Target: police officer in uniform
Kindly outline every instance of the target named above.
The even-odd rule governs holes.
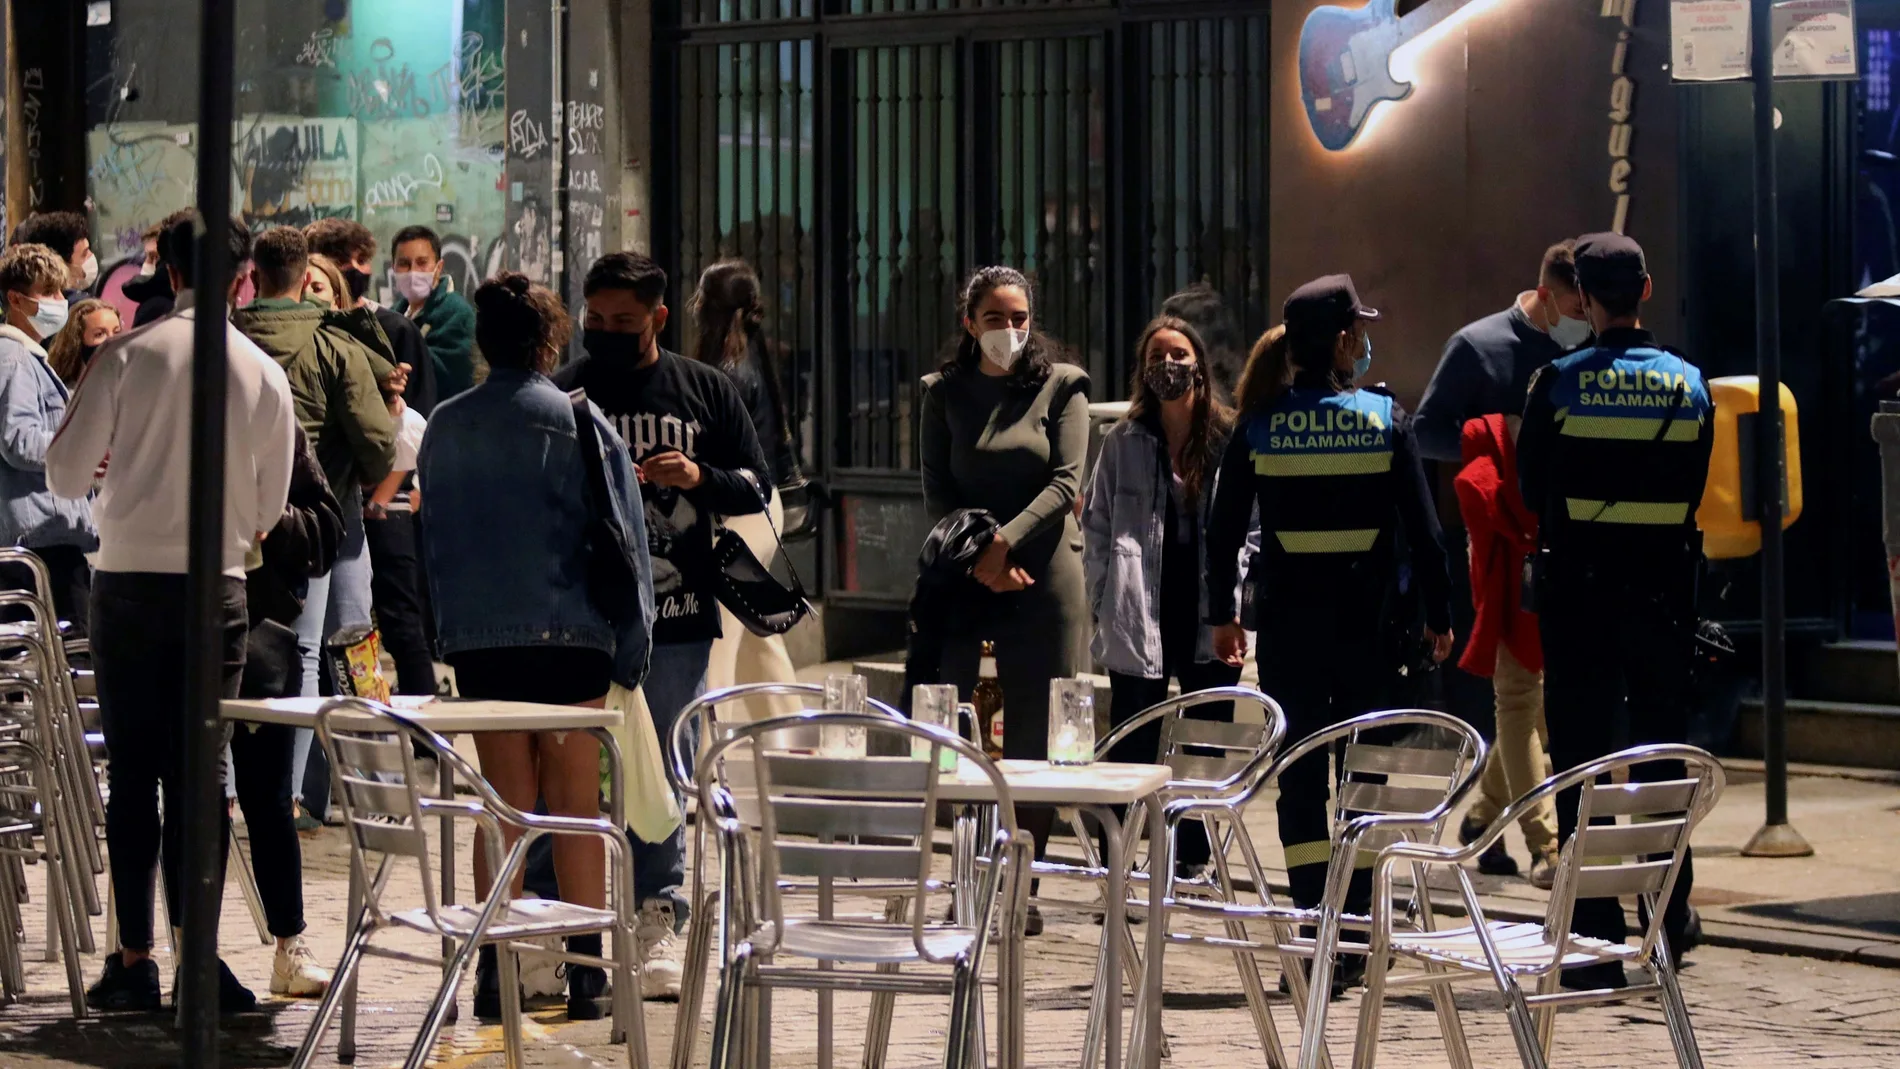
[[[1386,629],[1388,600],[1398,587],[1397,529],[1401,526],[1424,607],[1432,655],[1442,662],[1451,647],[1449,581],[1441,534],[1406,412],[1386,390],[1353,386],[1370,366],[1371,345],[1366,326],[1380,314],[1362,305],[1349,277],[1337,274],[1300,286],[1284,304],[1285,336],[1271,332],[1256,348],[1241,383],[1239,424],[1225,455],[1208,536],[1208,585],[1217,656],[1245,650],[1245,634],[1233,594],[1240,547],[1257,501],[1262,543],[1248,574],[1253,620],[1260,638],[1260,686],[1283,705],[1293,740],[1384,705],[1396,670]],[[1280,782],[1279,825],[1294,903],[1309,908],[1320,905],[1330,853],[1328,762],[1322,751],[1287,769]],[[1370,897],[1369,870],[1361,870],[1346,904],[1349,911],[1364,912]],[[1340,991],[1363,973],[1363,957],[1342,958],[1334,987]]]
[[[1713,436],[1713,406],[1699,370],[1640,326],[1640,307],[1653,289],[1641,246],[1621,234],[1595,234],[1579,239],[1574,257],[1586,316],[1597,342],[1542,369],[1531,383],[1518,445],[1521,486],[1526,503],[1540,514],[1541,570],[1536,591],[1546,662],[1545,688],[1550,752],[1555,769],[1566,770],[1629,745],[1685,741],[1691,697],[1696,582],[1701,549],[1693,518],[1705,486]],[[1577,933],[1621,943],[1627,933],[1623,910],[1614,898],[1578,901],[1572,926]],[[1665,911],[1665,933],[1678,960],[1700,934],[1688,897],[1693,872],[1686,864]],[[1585,989],[1626,986],[1620,963],[1565,971],[1564,987]],[[1572,790],[1558,799],[1560,842],[1575,831],[1580,791]],[[1638,770],[1648,778],[1679,778],[1683,770],[1654,764]]]

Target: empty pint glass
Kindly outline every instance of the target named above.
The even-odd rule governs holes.
[[[1050,684],[1048,760],[1055,765],[1083,765],[1093,762],[1095,753],[1094,685],[1084,679],[1054,679]]]

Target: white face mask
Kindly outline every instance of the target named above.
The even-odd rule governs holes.
[[[95,254],[89,251],[82,265],[81,272],[80,288],[89,289],[97,280],[99,273],[99,265]]]
[[[435,287],[435,280],[433,272],[400,272],[395,275],[395,291],[406,299],[414,303],[422,303],[431,295]]]
[[[29,322],[41,341],[51,339],[65,326],[69,317],[68,303],[64,297],[38,297],[36,310],[29,318]]]
[[[1564,350],[1576,349],[1590,339],[1593,333],[1588,323],[1583,320],[1570,318],[1559,313],[1558,322],[1548,330],[1549,336]]]
[[[979,340],[984,357],[991,365],[1005,372],[1012,370],[1020,360],[1029,338],[1029,331],[1007,328],[985,332]]]

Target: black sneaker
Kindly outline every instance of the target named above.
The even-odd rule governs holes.
[[[473,1011],[478,1020],[493,1022],[502,1019],[497,952],[493,945],[479,947],[476,971],[476,981],[473,999]]]
[[[1364,958],[1355,955],[1339,958],[1335,962],[1331,984],[1330,1001],[1341,1000],[1349,990],[1364,983],[1366,967]],[[1283,972],[1278,981],[1278,993],[1291,997],[1290,983]],[[1310,962],[1302,962],[1301,967],[1310,980],[1311,971]]]
[[[1702,941],[1702,923],[1698,912],[1692,904],[1687,910],[1688,918],[1680,934],[1671,933],[1668,938],[1672,966],[1677,969],[1681,968],[1686,954],[1700,945]]]
[[[1520,874],[1520,868],[1516,861],[1508,852],[1501,838],[1480,854],[1477,864],[1478,870],[1481,874],[1492,876],[1515,877]]]
[[[1026,937],[1034,937],[1041,936],[1044,931],[1044,922],[1037,906],[1032,903],[1027,906],[1027,912],[1024,933]]]
[[[1563,970],[1560,976],[1560,985],[1564,990],[1581,991],[1604,989],[1624,990],[1628,985],[1627,976],[1621,962],[1608,962],[1597,965]]]
[[[599,967],[568,963],[567,968],[567,1012],[570,1021],[589,1021],[601,1019],[611,1014],[612,1006],[611,990],[606,971]]]
[[[129,967],[125,966],[121,954],[113,953],[107,957],[101,979],[87,990],[85,999],[88,1006],[102,1012],[156,1012],[162,1009],[159,971],[156,962],[149,958]]]
[[[222,1014],[246,1013],[255,1010],[258,1000],[253,992],[240,983],[224,961],[220,959],[218,963],[219,967],[218,987],[219,1009]]]

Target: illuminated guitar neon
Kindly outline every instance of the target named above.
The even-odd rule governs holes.
[[[1390,70],[1391,57],[1402,45],[1426,32],[1470,2],[1466,0],[1431,0],[1402,16],[1396,15],[1396,0],[1372,0],[1357,9],[1328,5],[1311,10],[1302,27],[1298,52],[1302,99],[1312,128],[1320,144],[1332,151],[1344,149],[1357,137],[1375,107],[1383,102],[1404,100],[1412,91],[1413,85],[1396,80]]]

